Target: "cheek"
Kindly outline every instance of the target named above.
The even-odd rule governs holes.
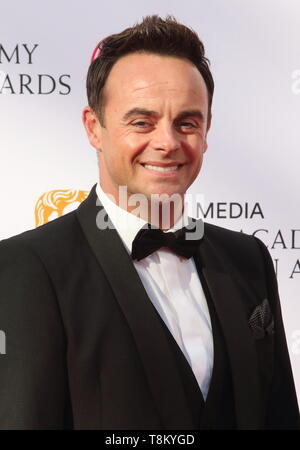
[[[203,156],[205,149],[205,140],[201,138],[197,137],[192,137],[188,143],[187,141],[187,144],[185,148],[186,153],[194,164],[196,165],[201,164],[203,157]]]
[[[109,146],[109,152],[107,152],[107,163],[110,167],[110,171],[121,181],[127,180],[134,177],[134,172],[137,168],[136,164],[140,156],[144,149],[147,145],[140,139],[141,142],[137,142],[137,139],[128,136],[121,139],[115,139],[110,141]]]
[[[105,154],[106,160],[110,167],[115,169],[116,168],[124,163],[126,159],[126,151],[127,147],[123,139],[119,139],[117,135],[108,137],[103,143],[103,146]]]
[[[122,158],[125,164],[132,166],[136,165],[135,164],[149,147],[149,138],[144,135],[140,134],[141,135],[135,134],[137,135],[129,135],[122,143],[122,148],[121,150],[122,154]]]

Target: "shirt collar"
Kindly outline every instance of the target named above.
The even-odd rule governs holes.
[[[132,247],[132,243],[135,237],[138,232],[147,222],[131,213],[120,207],[104,192],[99,183],[97,183],[96,190],[97,195],[100,201],[119,235],[128,251],[131,253]],[[183,214],[174,225],[171,229],[166,231],[167,232],[176,230],[185,226],[189,223],[188,217]]]

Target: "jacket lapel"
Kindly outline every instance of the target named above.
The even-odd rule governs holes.
[[[171,429],[192,429],[194,426],[174,357],[161,323],[161,318],[149,299],[133,263],[112,223],[110,222],[111,227],[104,230],[99,230],[96,225],[96,216],[103,207],[100,203],[96,194],[94,186],[88,197],[77,209],[77,216],[83,231],[91,248],[108,280],[115,297],[132,332],[138,352],[145,370],[146,377],[164,428]]]
[[[198,270],[202,270],[203,275],[205,279],[213,301],[222,329],[229,357],[232,373],[235,402],[237,426],[242,429],[255,429],[260,427],[262,410],[261,401],[261,397],[259,388],[258,367],[255,345],[248,325],[248,321],[243,303],[243,293],[239,288],[231,273],[228,270],[228,263],[220,257],[221,252],[218,252],[205,234],[197,255],[195,259]],[[248,292],[247,295],[254,295]]]

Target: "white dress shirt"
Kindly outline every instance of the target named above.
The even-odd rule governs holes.
[[[188,259],[178,256],[166,248],[161,248],[142,260],[133,262],[149,298],[169,329],[192,369],[205,400],[209,389],[213,365],[213,359],[214,349],[210,316],[206,300],[193,258]],[[111,200],[98,183],[96,188],[96,192],[110,219],[129,253],[131,254],[132,243],[138,231],[145,225],[146,221],[126,211]],[[184,215],[175,223],[173,228],[167,231],[173,231],[187,224]]]

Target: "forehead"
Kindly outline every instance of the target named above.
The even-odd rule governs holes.
[[[206,86],[202,76],[194,64],[189,61],[181,58],[145,53],[134,53],[120,58],[113,67],[108,77],[105,88],[105,93],[106,101],[112,102],[125,103],[140,101],[146,101],[151,102],[167,100],[174,102],[192,103],[196,106],[200,102],[203,106],[207,106],[208,102],[208,95]]]

